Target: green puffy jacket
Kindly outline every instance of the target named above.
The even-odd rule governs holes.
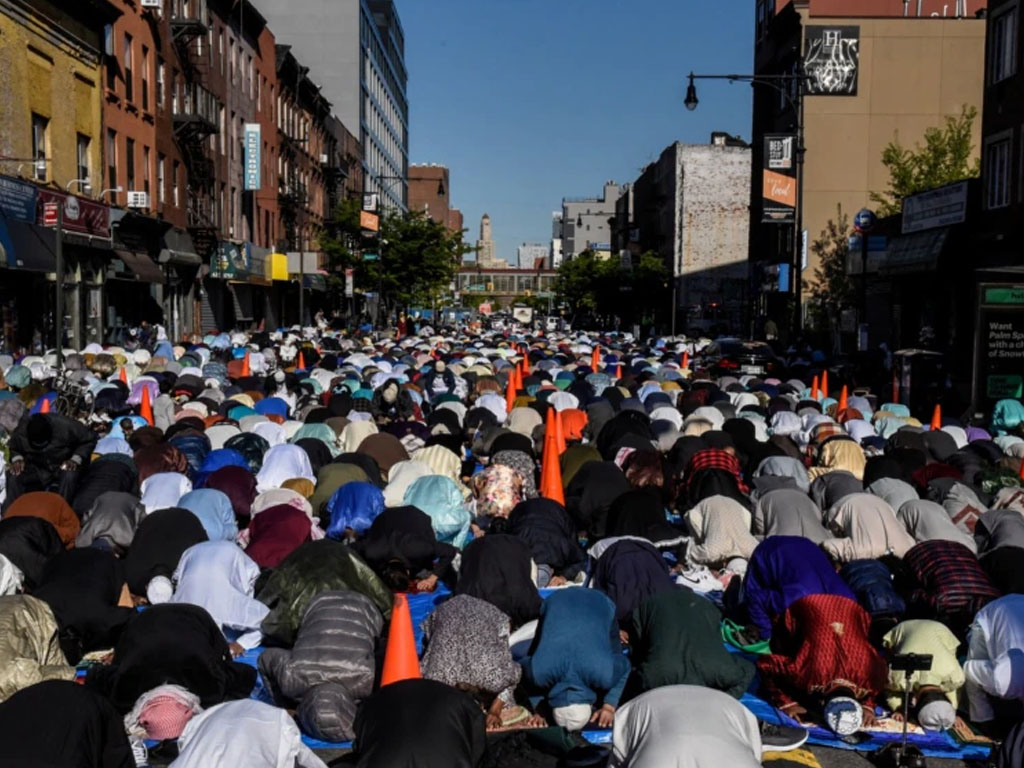
[[[256,598],[271,610],[260,626],[267,643],[292,647],[307,608],[314,597],[324,592],[339,590],[352,590],[363,594],[370,598],[385,617],[389,619],[393,601],[393,595],[371,568],[351,549],[342,543],[328,539],[306,542],[289,555],[275,570]]]

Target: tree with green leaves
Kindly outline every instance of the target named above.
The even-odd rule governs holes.
[[[603,316],[607,322],[616,315],[625,322],[646,317],[653,322],[654,312],[663,307],[667,308],[670,274],[663,258],[653,251],[642,254],[630,270],[625,269],[617,257],[601,259],[588,250],[561,264],[553,288],[560,301],[566,302],[572,316],[587,315]]]
[[[856,292],[854,283],[847,272],[851,229],[849,217],[843,210],[841,205],[837,205],[836,217],[829,220],[818,238],[811,243],[811,251],[817,258],[818,263],[814,271],[814,283],[810,288],[810,295],[814,302],[812,313],[815,317],[815,327],[824,332],[829,332],[837,328],[842,312],[856,306]]]
[[[355,288],[364,291],[380,291],[386,310],[394,307],[407,308],[417,304],[433,306],[454,278],[464,255],[474,250],[465,244],[461,232],[454,232],[420,212],[386,212],[381,216],[379,233],[373,237],[365,237],[359,222],[360,210],[359,200],[345,200],[338,206],[320,238],[321,249],[328,255],[332,276],[332,283],[337,282],[344,269],[353,267]],[[377,257],[371,260],[365,258],[369,253]]]
[[[572,316],[594,312],[597,307],[597,299],[594,289],[599,265],[599,261],[593,252],[588,249],[577,255],[562,262],[554,282],[554,291],[559,301],[564,302]]]
[[[882,162],[889,171],[889,185],[884,192],[872,192],[870,198],[876,205],[876,211],[880,217],[901,213],[903,199],[907,196],[969,178],[977,177],[980,173],[980,159],[972,157],[975,148],[971,141],[974,122],[978,115],[976,107],[964,105],[958,116],[947,116],[943,127],[929,127],[924,134],[924,144],[916,143],[912,149],[900,144],[898,136],[888,144],[882,154]]]

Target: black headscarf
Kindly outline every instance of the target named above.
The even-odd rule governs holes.
[[[144,518],[137,529],[130,549],[124,561],[125,578],[132,593],[141,596],[146,594],[146,588],[150,580],[157,576],[171,577],[176,569],[182,553],[195,544],[208,540],[206,532],[198,518],[189,510],[181,508],[169,508],[151,513]]]
[[[661,591],[676,588],[675,583],[669,573],[668,564],[651,543],[633,540],[622,540],[613,544],[602,554],[592,572],[592,586],[604,592],[616,604],[616,619],[621,622],[629,619],[636,607],[646,599]]]
[[[524,541],[529,547],[534,563],[550,565],[555,575],[562,576],[572,581],[582,569],[586,560],[585,554],[579,545],[575,528],[570,517],[562,505],[550,499],[539,497],[520,502],[511,511],[508,521],[509,525],[508,532]]]
[[[587,531],[589,539],[596,540],[605,536],[608,512],[615,498],[631,489],[628,481],[618,466],[610,461],[585,463],[574,476],[565,491],[566,507],[578,530]]]
[[[35,517],[14,517],[0,520],[0,555],[4,556],[24,573],[24,589],[30,593],[42,578],[45,567],[51,558],[66,550],[54,525],[44,519]]]
[[[430,571],[443,579],[449,576],[449,568],[458,550],[451,545],[437,541],[429,516],[416,507],[404,506],[385,509],[373,522],[365,537],[355,543],[355,547],[359,553],[389,587],[403,591],[408,590],[408,581],[423,571]]]
[[[168,683],[180,685],[199,697],[204,709],[229,700],[247,698],[256,682],[256,669],[245,664],[233,662],[226,638],[205,609],[191,604],[168,603],[154,606],[136,615],[124,629],[116,646],[112,665],[91,667],[86,682],[108,696],[116,708],[123,713],[129,712],[140,695],[160,685]]]
[[[609,537],[626,536],[635,536],[647,539],[653,542],[665,541],[678,538],[682,533],[674,528],[666,519],[661,495],[654,488],[641,488],[626,492],[615,499],[609,511],[607,533]]]
[[[298,440],[295,444],[302,448],[308,456],[314,475],[317,475],[322,467],[331,462],[332,458],[330,450],[324,442],[317,438],[303,438]]]
[[[419,768],[479,768],[487,747],[484,712],[471,695],[440,682],[424,679],[411,679],[394,683],[380,689],[360,705],[354,722],[357,768],[378,768],[382,766],[415,765]]]
[[[901,464],[890,456],[871,456],[866,460],[863,478],[863,484],[865,488],[870,486],[877,480],[885,478],[895,479],[907,482],[911,481],[909,475],[905,474],[904,469]]]
[[[612,460],[615,456],[616,448],[627,434],[637,435],[648,442],[654,440],[650,425],[650,419],[647,414],[632,410],[626,410],[619,413],[604,425],[597,439],[597,448],[605,460]]]
[[[249,432],[244,432],[231,436],[224,444],[224,448],[238,451],[245,459],[251,472],[258,473],[262,466],[263,457],[270,447],[269,442],[260,435]]]
[[[96,499],[103,493],[113,491],[138,494],[138,475],[133,463],[127,463],[111,456],[102,456],[89,464],[82,473],[72,504],[75,513],[81,520],[92,507]]]
[[[495,605],[510,618],[513,626],[517,627],[539,617],[541,599],[531,575],[531,553],[527,544],[518,537],[505,534],[492,534],[473,541],[465,548],[455,593],[473,596]]]
[[[126,624],[135,615],[132,608],[117,606],[124,583],[124,570],[121,562],[112,553],[94,548],[83,548],[68,551],[56,556],[48,563],[41,583],[32,594],[47,603],[53,612],[59,628],[59,641],[69,663],[76,664],[85,653],[112,647]]]
[[[0,705],[0,765],[10,768],[70,767],[81,768],[134,768],[135,762],[120,715],[106,698],[71,681],[47,680],[20,690]]]
[[[725,469],[702,469],[692,475],[685,491],[685,509],[692,508],[704,500],[716,495],[726,496],[736,501],[749,511],[753,508],[749,498],[739,488],[736,477],[729,471]]]

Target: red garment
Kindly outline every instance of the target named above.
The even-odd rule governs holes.
[[[283,504],[267,508],[253,517],[249,527],[250,534],[246,554],[262,568],[276,568],[282,561],[302,544],[311,539],[311,521],[304,511],[288,504]]]
[[[757,664],[763,680],[777,705],[783,706],[811,694],[822,698],[839,688],[849,688],[858,700],[869,706],[874,705],[874,698],[885,687],[888,672],[886,663],[870,643],[869,632],[871,621],[869,614],[853,600],[837,595],[808,595],[794,602],[776,621],[772,631],[771,646],[773,653],[758,659]]]
[[[231,502],[237,520],[243,521],[249,519],[251,506],[257,494],[256,487],[256,479],[250,471],[242,467],[236,466],[225,466],[211,473],[205,481],[204,488],[218,490],[226,494]]]
[[[702,470],[724,470],[730,473],[735,477],[739,490],[745,494],[749,492],[748,486],[744,483],[739,462],[736,456],[724,450],[715,448],[698,450],[691,458],[686,470],[686,487],[689,488],[693,481],[695,475]]]

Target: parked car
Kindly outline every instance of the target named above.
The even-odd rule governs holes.
[[[747,375],[762,376],[781,373],[783,365],[769,345],[764,342],[734,338],[722,338],[714,341],[702,350],[700,358],[703,364],[711,370],[712,374],[717,376],[730,375]]]

